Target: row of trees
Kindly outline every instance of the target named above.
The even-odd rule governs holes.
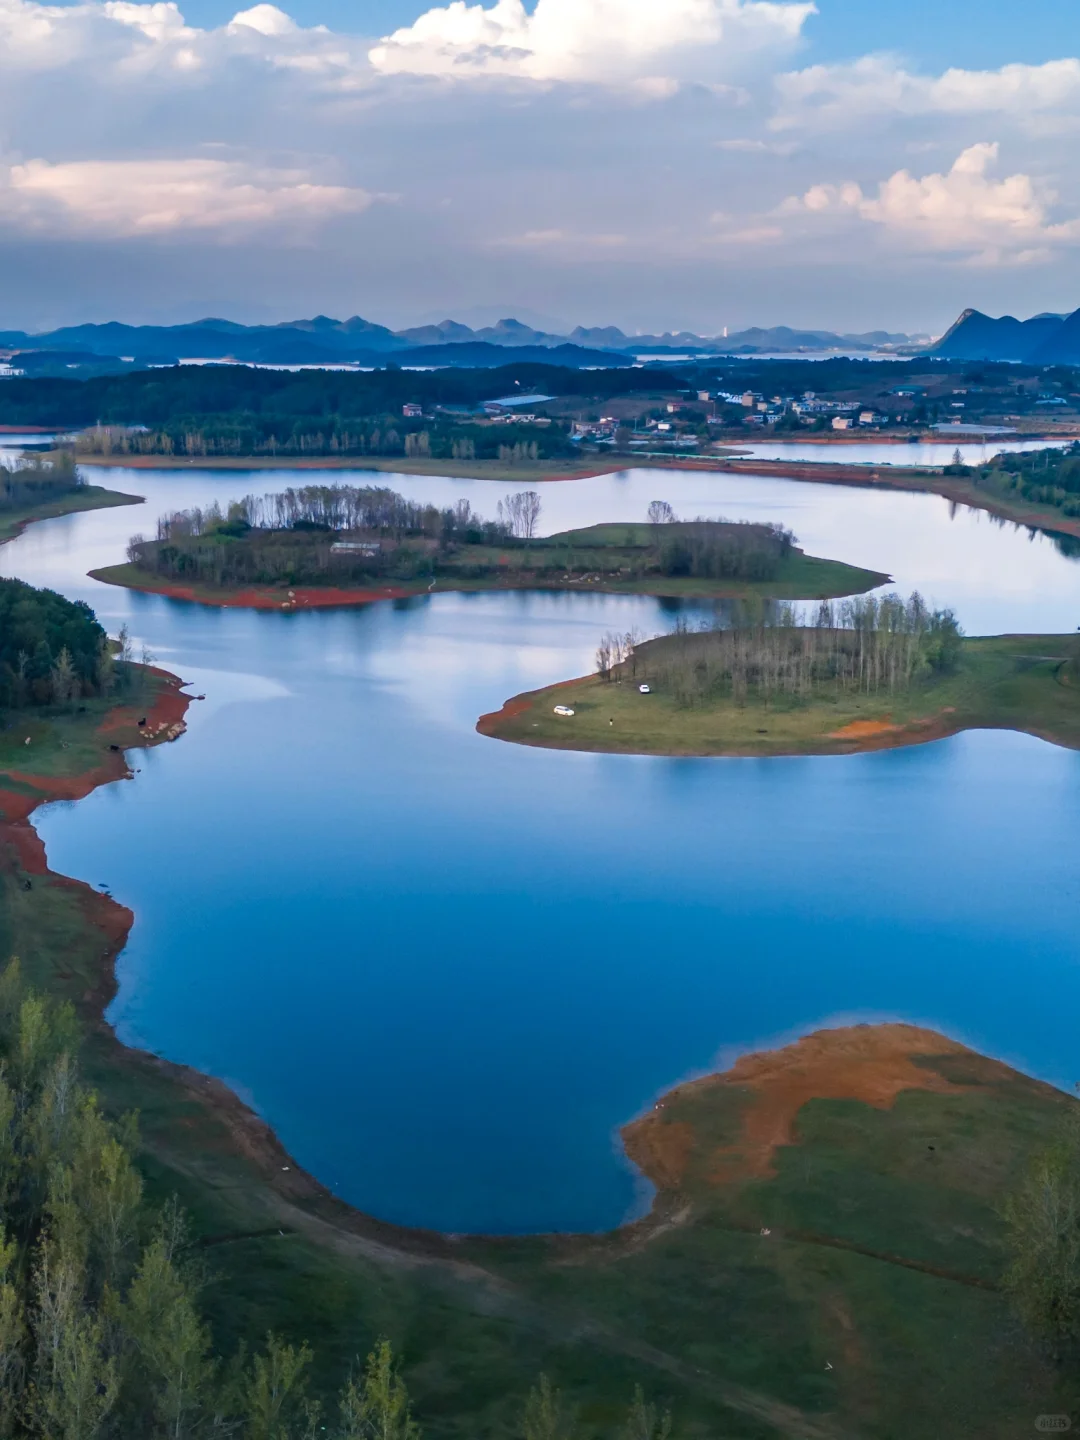
[[[437,561],[452,556],[464,546],[501,547],[534,539],[542,505],[536,491],[512,494],[499,503],[496,520],[484,519],[464,500],[444,509],[411,501],[388,488],[314,484],[264,496],[249,495],[222,511],[218,503],[161,517],[153,541],[136,534],[128,544],[128,562],[164,577],[218,584],[342,582],[378,578],[412,579],[433,573]]]
[[[193,1440],[421,1440],[389,1342],[379,1341],[327,1406],[310,1393],[311,1349],[270,1334],[254,1354],[217,1355],[199,1298],[209,1275],[175,1201],[158,1210],[148,1204],[135,1158],[137,1131],[134,1116],[112,1123],[78,1073],[78,1028],[71,1008],[24,989],[17,960],[0,973],[0,1434],[10,1440]],[[575,1416],[545,1378],[524,1402],[520,1440],[572,1440]],[[626,1440],[667,1440],[671,1425],[637,1391],[622,1433]]]
[[[387,487],[361,487],[345,484],[316,484],[259,496],[253,494],[231,503],[224,513],[216,501],[206,508],[195,508],[159,518],[156,539],[166,542],[213,536],[239,536],[253,529],[359,533],[397,538],[413,534],[448,542],[457,541],[471,544],[502,543],[511,538],[531,538],[535,533],[541,507],[540,496],[534,491],[514,493],[499,503],[495,522],[483,519],[465,498],[446,508],[411,501]]]
[[[682,623],[668,636],[641,647],[631,638],[605,637],[597,653],[597,670],[603,679],[635,678],[640,671],[659,690],[668,690],[679,704],[691,705],[729,696],[738,704],[780,696],[801,697],[855,691],[864,693],[893,692],[907,689],[922,676],[955,668],[963,635],[951,610],[931,611],[917,592],[906,600],[895,594],[822,603],[808,613],[788,604],[764,606],[755,616],[745,607],[737,608],[731,626],[692,631]]]
[[[525,426],[486,425],[448,421],[421,428],[389,415],[372,415],[361,419],[334,415],[311,418],[272,416],[186,416],[159,428],[107,425],[92,426],[78,434],[73,443],[76,455],[94,456],[129,455],[191,458],[253,455],[274,457],[355,456],[455,459],[497,459],[510,465],[573,453],[565,426],[547,426],[541,431]]]
[[[23,456],[11,467],[0,465],[0,510],[23,509],[69,494],[84,484],[73,455],[64,450],[45,455]]]

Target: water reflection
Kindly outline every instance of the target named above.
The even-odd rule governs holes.
[[[149,495],[147,508],[78,515],[36,527],[0,553],[2,569],[90,600],[114,629],[121,621],[205,695],[182,742],[142,757],[139,778],[44,816],[41,828],[56,868],[109,886],[138,915],[112,1016],[123,1037],[224,1077],[261,1108],[302,1162],[356,1204],[393,1220],[458,1229],[604,1228],[643,1202],[614,1142],[615,1128],[666,1086],[729,1052],[840,1018],[894,1016],[935,1025],[1063,1084],[1072,1084],[1080,974],[1075,964],[1076,836],[1080,757],[1018,734],[980,734],[913,750],[844,759],[698,762],[566,754],[502,745],[475,735],[475,718],[513,693],[587,670],[602,631],[670,629],[671,606],[625,595],[445,595],[331,613],[255,614],[171,602],[94,584],[85,570],[120,559],[125,539],[164,510],[295,481],[296,475],[111,474],[111,483]],[[954,603],[969,630],[1072,629],[1080,620],[1080,569],[1052,544],[927,496],[877,493],[740,477],[636,472],[544,488],[545,527],[640,517],[659,494],[682,512],[783,519],[811,551],[881,568],[935,603]],[[410,494],[445,502],[464,494],[489,514],[506,487],[454,480],[381,477]]]

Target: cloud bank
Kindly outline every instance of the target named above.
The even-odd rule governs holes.
[[[769,3],[765,0],[562,0],[540,0],[530,15],[521,0],[499,0],[491,8],[455,0],[448,6],[429,10],[412,25],[397,31],[369,53],[370,62],[379,73],[427,75],[467,80],[491,75],[541,81],[613,82],[649,78],[720,77],[755,54],[788,52],[817,8],[812,3]]]
[[[0,0],[0,324],[68,317],[40,307],[61,291],[100,317],[148,297],[186,319],[212,308],[240,315],[333,310],[407,324],[483,306],[537,310],[560,320],[705,330],[761,321],[931,329],[964,303],[1011,310],[1066,309],[1080,294],[1080,183],[1073,157],[1080,120],[1080,59],[1063,53],[1038,63],[926,73],[895,55],[867,54],[826,64],[803,64],[817,13],[835,0],[564,0],[466,0],[415,9],[412,21],[382,39],[297,23],[285,7],[258,2],[217,27],[194,26],[174,0],[80,0],[67,6]]]

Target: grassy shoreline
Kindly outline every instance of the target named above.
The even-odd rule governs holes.
[[[18,537],[30,524],[38,521],[91,510],[143,503],[143,497],[124,494],[96,486],[82,486],[77,490],[45,503],[23,508],[0,511],[0,544]]]
[[[476,728],[484,736],[526,745],[591,752],[694,757],[752,757],[850,754],[924,743],[969,729],[998,728],[1022,731],[1069,748],[1080,749],[1080,678],[1077,673],[1078,644],[1074,635],[985,637],[964,639],[958,671],[923,682],[900,694],[845,694],[840,700],[738,705],[727,699],[682,708],[663,693],[640,694],[637,685],[650,679],[646,644],[634,681],[607,682],[594,675],[559,683],[509,699],[499,711],[480,718]],[[555,716],[555,704],[573,708],[573,718]]]
[[[428,1435],[456,1440],[517,1436],[522,1398],[542,1370],[583,1408],[583,1439],[612,1430],[636,1382],[675,1412],[679,1435],[723,1435],[731,1440],[846,1440],[855,1433],[955,1440],[972,1433],[1007,1440],[1037,1392],[1040,1411],[1064,1408],[1060,1378],[1028,1349],[1009,1341],[1010,1321],[999,1293],[996,1197],[1032,1147],[1054,1136],[1069,1098],[931,1033],[890,1025],[826,1032],[668,1092],[622,1131],[626,1152],[657,1189],[648,1217],[608,1234],[492,1239],[403,1230],[352,1210],[295,1165],[266,1124],[220,1081],[120,1044],[103,1015],[115,991],[114,965],[134,917],[108,896],[52,873],[30,819],[34,806],[128,776],[125,749],[178,738],[188,703],[174,678],[155,671],[136,703],[39,718],[26,748],[22,723],[0,748],[0,904],[7,952],[19,953],[29,982],[74,1001],[88,1029],[83,1066],[110,1113],[140,1110],[141,1164],[154,1198],[178,1193],[217,1277],[206,1302],[220,1349],[274,1330],[316,1347],[316,1385],[336,1386],[352,1358],[385,1333],[405,1359],[405,1374]],[[934,1170],[926,1170],[926,1133],[937,1139]]]
[[[600,569],[560,573],[561,565],[541,571],[530,568],[528,553],[519,551],[490,564],[491,573],[478,579],[467,573],[455,575],[449,565],[443,574],[412,581],[390,579],[358,584],[218,584],[176,581],[127,562],[89,572],[97,581],[180,600],[223,607],[287,610],[353,605],[443,593],[479,593],[515,591],[649,595],[665,598],[815,600],[840,598],[863,593],[889,582],[889,576],[841,562],[809,556],[795,547],[780,563],[773,579],[757,581],[719,580],[619,570],[620,562],[630,554],[612,546],[587,553]],[[567,532],[566,539],[580,551],[601,532],[646,531],[646,526],[596,526],[587,531]],[[539,551],[557,550],[562,535],[536,542]],[[491,558],[491,548],[480,553]]]

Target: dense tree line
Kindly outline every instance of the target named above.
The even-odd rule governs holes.
[[[173,427],[205,428],[208,418],[242,424],[273,418],[273,428],[297,419],[329,436],[330,422],[381,416],[395,417],[398,433],[404,404],[472,406],[515,391],[608,398],[616,394],[671,390],[671,373],[645,369],[584,371],[537,363],[518,363],[495,369],[447,369],[423,372],[388,368],[371,372],[256,370],[246,366],[178,366],[82,380],[11,378],[0,384],[0,424],[55,426],[144,425],[155,431],[171,431]]]
[[[274,414],[186,416],[154,430],[99,426],[83,431],[73,442],[77,454],[88,456],[126,455],[197,458],[257,456],[289,458],[320,457],[398,457],[442,460],[461,459],[498,460],[507,466],[563,457],[576,453],[564,426],[486,425],[448,421],[406,422],[399,413],[357,417],[335,415],[312,417]]]
[[[665,575],[749,581],[762,581],[775,578],[782,564],[790,555],[795,542],[795,536],[781,525],[699,521],[669,524],[659,533],[658,560],[660,571]]]
[[[222,585],[262,583],[344,583],[390,577],[407,580],[434,573],[435,563],[464,546],[501,547],[530,536],[539,512],[539,497],[509,496],[499,507],[499,519],[488,520],[474,512],[467,499],[442,509],[412,501],[387,488],[316,484],[264,496],[249,495],[222,512],[216,503],[207,508],[181,512],[159,519],[156,540],[134,535],[128,546],[128,562],[165,578]]]
[[[49,589],[37,589],[18,580],[4,579],[0,581],[0,707],[13,708],[64,703],[82,698],[107,694],[117,674],[106,635],[88,604],[70,601]]]
[[[204,510],[196,508],[164,517],[158,520],[157,539],[167,541],[190,537],[242,535],[253,529],[350,532],[359,531],[398,537],[408,534],[464,539],[471,543],[497,542],[510,536],[511,526],[483,520],[465,499],[447,509],[408,500],[390,488],[318,483],[265,495],[249,495],[231,504],[224,515],[216,502]]]
[[[0,510],[27,509],[43,502],[64,496],[81,487],[84,482],[72,454],[66,450],[48,454],[23,457],[10,467],[0,466]]]
[[[670,693],[677,703],[689,706],[727,697],[740,704],[780,697],[808,699],[850,692],[873,693],[902,691],[927,674],[947,672],[957,664],[962,633],[951,610],[931,611],[917,593],[906,600],[896,594],[822,603],[807,614],[786,603],[770,607],[757,616],[737,615],[730,627],[693,631],[681,624],[672,635],[640,646],[606,636],[597,653],[597,669],[604,679],[618,680],[643,673],[658,691]]]

